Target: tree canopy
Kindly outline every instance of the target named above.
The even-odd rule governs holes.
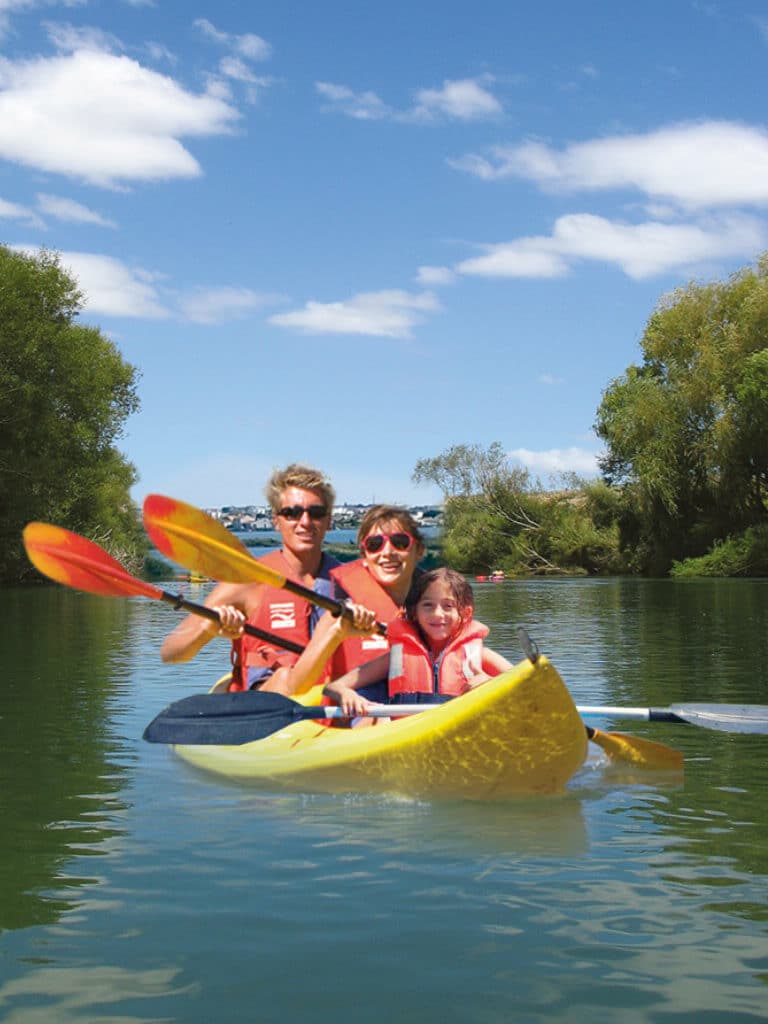
[[[136,478],[135,469],[115,447],[128,416],[138,409],[137,369],[123,360],[114,344],[97,329],[76,322],[83,300],[75,281],[61,266],[59,256],[45,251],[31,257],[0,246],[0,581],[14,581],[23,578],[29,568],[21,542],[21,530],[31,519],[49,521],[86,535],[111,548],[137,552],[141,529],[128,491]]]
[[[756,268],[744,268],[725,282],[702,285],[693,283],[663,298],[650,318],[641,343],[643,361],[609,384],[598,410],[595,428],[607,447],[602,467],[607,482],[620,487],[624,498],[620,517],[622,547],[632,551],[637,570],[665,574],[673,561],[701,555],[729,535],[766,524],[768,489],[768,255],[762,256]]]

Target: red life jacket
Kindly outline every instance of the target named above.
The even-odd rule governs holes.
[[[397,618],[401,611],[384,588],[373,579],[361,558],[333,568],[330,575],[354,603],[363,605],[376,613],[377,620],[387,625]],[[387,652],[390,646],[388,638],[375,634],[367,637],[356,636],[346,639],[337,649],[331,661],[331,678],[338,678],[350,670],[366,663]]]
[[[483,640],[489,632],[489,628],[474,620],[465,625],[443,650],[435,661],[415,626],[405,619],[399,619],[388,627],[391,646],[388,684],[390,698],[406,694],[436,694],[456,696],[463,692],[467,680],[482,671],[482,658]]]
[[[254,626],[270,632],[305,647],[310,637],[310,616],[313,608],[309,602],[283,589],[261,584],[257,592],[255,607],[251,609],[247,622]],[[248,667],[266,668],[275,671],[278,667],[294,665],[299,655],[271,645],[258,637],[245,635],[232,642],[232,677],[228,690],[248,690]],[[259,561],[295,582],[301,582],[290,569],[282,551],[275,551],[260,557]]]

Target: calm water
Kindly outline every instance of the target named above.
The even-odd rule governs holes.
[[[768,1020],[768,737],[735,735],[670,725],[629,724],[627,730],[677,746],[687,755],[686,780],[613,776],[597,752],[561,799],[494,806],[416,803],[370,796],[275,795],[232,786],[189,769],[166,749],[141,742],[142,727],[169,701],[206,688],[227,664],[224,648],[213,645],[189,666],[161,666],[158,642],[175,621],[173,610],[152,601],[100,599],[53,588],[0,590],[2,682],[0,693],[0,1018],[4,1024],[281,1021],[530,1022],[735,1022]],[[562,580],[478,585],[478,616],[492,626],[493,646],[519,661],[514,626],[523,623],[558,667],[580,703],[662,704],[684,700],[768,702],[768,581],[675,582]],[[198,600],[205,588],[186,588]]]

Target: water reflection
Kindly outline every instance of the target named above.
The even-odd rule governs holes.
[[[87,883],[88,877],[70,877],[64,867],[74,852],[97,854],[101,843],[117,834],[116,818],[123,805],[119,795],[125,783],[126,766],[117,762],[111,718],[113,696],[127,670],[121,660],[122,640],[129,626],[130,609],[126,603],[92,599],[85,608],[79,598],[56,587],[40,588],[31,605],[27,591],[13,590],[3,593],[2,713],[0,717],[0,762],[3,780],[0,799],[3,827],[0,836],[0,930],[52,922],[72,903],[69,892]],[[55,899],[41,895],[54,887],[58,891]]]

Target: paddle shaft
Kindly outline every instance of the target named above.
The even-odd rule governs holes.
[[[210,620],[219,622],[220,618],[217,612],[212,608],[185,599],[180,594],[176,595],[163,590],[159,590],[157,598],[171,605],[177,610],[181,609]],[[243,629],[246,634],[256,637],[292,653],[301,654],[304,648],[300,645],[254,626],[249,623],[245,623]]]

